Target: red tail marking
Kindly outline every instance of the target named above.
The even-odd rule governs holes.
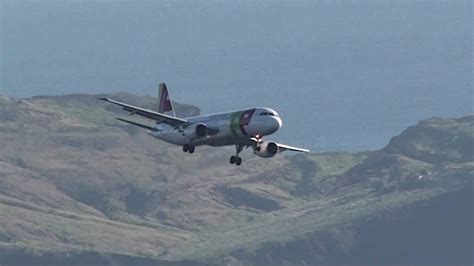
[[[160,108],[159,112],[162,113],[172,111],[172,107],[168,92],[166,87],[164,87],[161,92],[160,100],[161,100],[160,104]]]

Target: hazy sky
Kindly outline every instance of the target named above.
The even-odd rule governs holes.
[[[268,106],[277,109],[283,117],[285,126],[278,137],[291,144],[307,145],[319,150],[380,148],[392,136],[418,120],[433,116],[458,116],[472,113],[472,1],[416,3],[405,1],[394,2],[364,1],[354,4],[309,1],[283,2],[264,1],[120,2],[111,1],[21,2],[1,1],[1,52],[0,93],[20,97],[42,94],[89,93],[123,91],[154,95],[159,82],[166,81],[174,99],[199,106],[207,113],[250,106]]]

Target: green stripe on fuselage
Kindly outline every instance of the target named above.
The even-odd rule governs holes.
[[[230,115],[230,129],[232,133],[234,136],[238,136],[240,132],[240,136],[242,133],[240,127],[240,119],[242,112],[235,112]]]

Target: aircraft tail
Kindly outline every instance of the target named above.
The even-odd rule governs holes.
[[[174,111],[170,96],[167,88],[165,83],[161,83],[160,85],[159,83],[158,100],[158,112],[176,117],[175,111]]]

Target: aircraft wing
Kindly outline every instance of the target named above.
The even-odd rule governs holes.
[[[306,153],[310,152],[310,150],[296,147],[294,147],[282,144],[276,143],[278,145],[279,151],[279,152],[288,151],[302,152]]]
[[[156,130],[156,129],[150,126],[139,123],[132,121],[120,118],[116,118],[117,120],[130,124],[152,131]]]
[[[117,101],[107,98],[100,98],[98,99],[104,101],[121,106],[124,110],[130,112],[132,115],[135,114],[142,116],[146,118],[154,120],[158,123],[165,123],[176,127],[189,122],[187,120],[160,113],[150,110],[141,108]]]

